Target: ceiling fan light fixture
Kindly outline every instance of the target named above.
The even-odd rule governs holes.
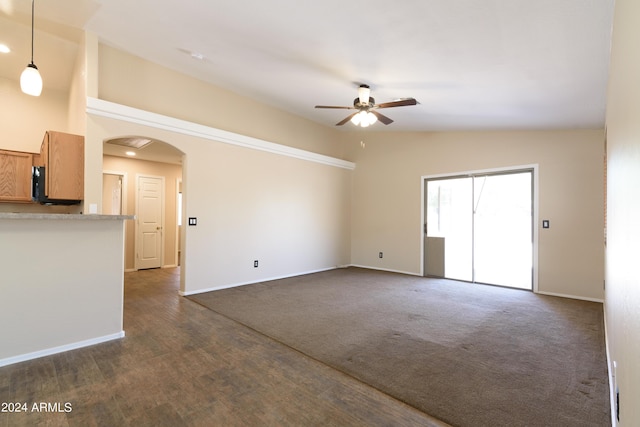
[[[369,111],[362,110],[351,117],[351,121],[354,125],[362,127],[367,127],[373,124],[378,120],[376,116]]]
[[[378,109],[407,106],[413,106],[419,104],[415,98],[404,98],[394,101],[376,104],[375,99],[370,96],[371,91],[368,85],[361,84],[358,89],[358,97],[353,100],[353,106],[342,106],[316,105],[315,108],[332,109],[343,109],[358,110],[351,114],[336,124],[336,126],[341,126],[350,121],[356,126],[367,127],[379,121],[385,125],[393,124],[393,120],[377,111]]]
[[[369,103],[370,93],[370,87],[367,85],[360,85],[358,91],[358,95],[359,101],[361,105],[365,105]]]
[[[367,111],[364,110],[357,114],[360,116],[360,126],[364,128],[364,127],[368,127],[372,123],[369,118],[369,115],[373,115]]]
[[[22,73],[20,78],[21,90],[26,94],[33,96],[39,96],[42,90],[43,84],[42,78],[33,60],[34,40],[34,0],[32,0],[32,11],[31,46],[31,61]]]

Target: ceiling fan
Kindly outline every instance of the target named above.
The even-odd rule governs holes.
[[[393,120],[378,112],[377,109],[405,106],[411,106],[419,103],[413,98],[406,98],[386,103],[376,104],[374,99],[370,95],[370,87],[362,83],[358,89],[358,97],[353,100],[353,106],[330,106],[316,105],[315,108],[336,109],[354,109],[358,110],[336,124],[336,126],[341,126],[349,121],[362,127],[366,127],[374,123],[378,120],[384,124],[387,125],[393,122]]]

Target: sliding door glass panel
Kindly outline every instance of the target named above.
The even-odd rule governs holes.
[[[475,177],[474,190],[474,281],[484,283],[532,290],[532,172],[527,172]]]
[[[432,240],[438,240],[443,244],[427,246],[432,247],[443,248],[444,254],[444,277],[457,280],[472,281],[472,252],[473,248],[472,235],[472,214],[473,204],[472,177],[432,180],[427,181],[427,187],[426,238]]]

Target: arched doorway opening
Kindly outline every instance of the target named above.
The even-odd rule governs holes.
[[[182,231],[183,223],[181,203],[182,199],[182,167],[184,153],[167,142],[138,135],[127,135],[108,139],[103,142],[103,192],[102,212],[106,214],[117,213],[136,216],[136,220],[127,222],[125,232],[125,272],[154,268],[180,268],[182,256]]]

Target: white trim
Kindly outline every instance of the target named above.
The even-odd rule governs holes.
[[[593,302],[600,303],[604,303],[604,300],[602,299],[586,297],[578,296],[567,294],[555,293],[551,292],[537,291],[536,294],[557,297],[568,298],[573,299]]]
[[[87,103],[86,112],[92,115],[114,119],[178,133],[224,143],[286,156],[350,170],[355,169],[355,163],[263,140],[211,127],[166,116],[95,98],[87,97]]]
[[[259,283],[276,280],[283,279],[311,274],[325,271],[334,270],[342,267],[329,267],[331,268],[326,268],[291,274],[287,275],[277,276],[251,281],[241,282],[202,289],[195,290],[191,291],[184,291],[180,290],[179,293],[180,296],[188,296],[197,294],[226,289]]]
[[[490,174],[494,173],[507,172],[532,169],[536,169],[540,166],[537,164],[526,164],[524,165],[517,165],[485,169],[462,171],[456,172],[426,175],[422,176],[422,179],[432,179],[453,177],[483,174],[485,173]]]
[[[2,359],[0,359],[0,367],[51,355],[65,352],[102,343],[113,340],[123,338],[126,332],[122,331],[121,332],[104,336],[81,341],[65,345],[43,350]]]
[[[382,268],[362,265],[352,264],[351,267],[361,268],[365,269],[381,271],[389,272],[394,273],[420,277],[422,275],[421,274],[413,272],[404,271],[391,269]]]
[[[180,263],[180,257],[182,250],[182,240],[181,233],[185,233],[184,220],[184,207],[182,206],[184,203],[184,197],[182,200],[182,204],[178,203],[180,196],[184,196],[181,191],[182,183],[182,172],[180,177],[176,178],[175,195],[176,212],[175,231],[175,251],[174,255],[175,265],[173,266],[177,267]],[[182,223],[182,229],[180,229],[181,226],[177,224],[179,221]]]
[[[539,288],[539,174],[539,167],[538,163],[533,165],[529,165],[533,168],[533,178],[534,182],[533,195],[533,263],[533,292],[538,294]]]
[[[612,427],[616,427],[618,425],[616,413],[616,391],[617,378],[615,378],[612,371],[613,361],[611,358],[609,339],[607,324],[607,320],[606,303],[603,307],[604,325],[605,345],[608,375],[609,385],[610,403],[610,407]]]
[[[425,189],[426,177],[422,175],[421,180],[421,209],[421,215],[420,230],[419,232],[421,236],[420,242],[421,242],[419,251],[420,257],[420,261],[419,263],[420,267],[419,276],[425,276],[425,252],[424,254],[426,238],[425,226],[426,214],[425,209]]]

